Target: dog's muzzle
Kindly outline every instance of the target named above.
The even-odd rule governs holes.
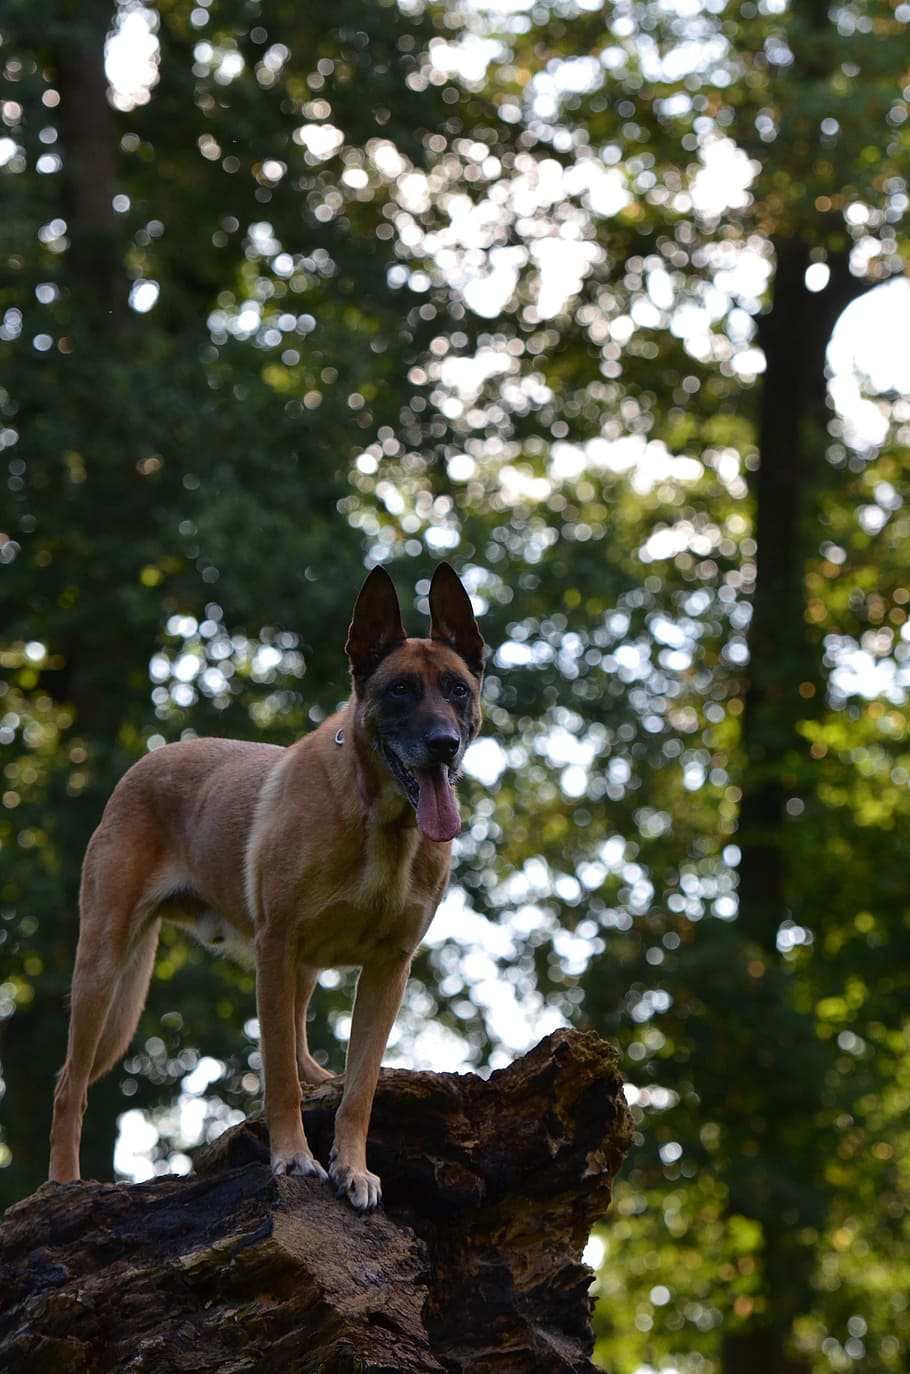
[[[383,755],[393,775],[416,812],[418,829],[429,839],[441,843],[454,839],[462,826],[455,790],[457,770],[449,764],[457,757],[461,741],[456,737],[446,736],[446,745],[427,751],[438,758],[441,752],[447,756],[446,760],[423,767],[410,767],[385,743],[382,747]],[[454,748],[450,747],[450,742],[454,737]]]

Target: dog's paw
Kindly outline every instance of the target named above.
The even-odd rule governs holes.
[[[332,1072],[321,1065],[311,1057],[298,1060],[298,1074],[301,1084],[318,1085],[330,1080],[335,1076]]]
[[[328,1181],[328,1175],[320,1163],[310,1153],[298,1152],[293,1154],[272,1156],[271,1164],[273,1176],[314,1177],[322,1181]]]
[[[381,1201],[381,1186],[379,1177],[365,1169],[357,1169],[334,1162],[330,1163],[329,1176],[338,1196],[347,1199],[357,1211],[366,1212],[375,1209]]]

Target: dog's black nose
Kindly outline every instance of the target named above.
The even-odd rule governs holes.
[[[460,744],[460,738],[448,728],[438,728],[427,731],[424,738],[425,744],[428,752],[434,761],[441,763],[449,763],[456,757]]]

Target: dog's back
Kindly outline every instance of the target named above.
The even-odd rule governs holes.
[[[215,911],[249,937],[253,928],[245,903],[244,856],[263,784],[286,750],[274,745],[218,739],[195,739],[162,746],[132,766],[116,786],[86,853],[82,895],[83,917],[98,888],[104,891],[107,903],[121,895],[137,918],[146,922],[157,913],[170,920],[188,919],[203,911]]]

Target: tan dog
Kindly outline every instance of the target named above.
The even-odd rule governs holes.
[[[60,1182],[79,1178],[79,1147],[88,1085],[113,1066],[128,1049],[145,1002],[162,919],[187,925],[203,940],[240,954],[254,952],[264,1078],[264,1100],[274,1174],[327,1176],[309,1148],[302,1124],[300,1080],[315,1083],[331,1076],[309,1054],[306,1035],[307,1008],[320,968],[349,966],[361,968],[328,1176],[357,1209],[375,1208],[381,1195],[379,1178],[366,1169],[366,1138],[379,1068],[415,954],[445,889],[450,870],[450,843],[461,825],[453,787],[464,752],[479,728],[483,643],[466,593],[451,566],[439,564],[432,581],[430,639],[407,638],[391,578],[379,567],[370,572],[356,604],[346,647],[354,691],[345,708],[288,749],[255,743],[205,738],[167,745],[135,763],[116,787],[86,851],[80,899],[81,927],[73,979],[68,1049],[55,1092],[49,1178]]]

